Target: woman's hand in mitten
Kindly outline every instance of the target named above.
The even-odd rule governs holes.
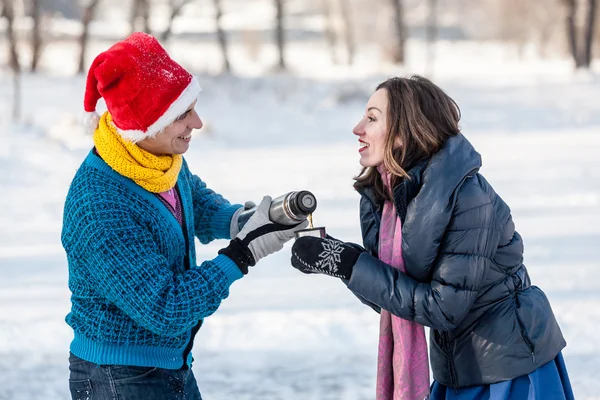
[[[320,273],[349,280],[351,276],[353,267],[361,253],[365,250],[360,246],[353,243],[348,243],[340,241],[329,236],[326,238],[321,238],[306,236],[297,239],[292,248],[292,253],[291,262],[293,267],[305,273]]]

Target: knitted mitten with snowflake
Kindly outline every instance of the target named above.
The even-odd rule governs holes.
[[[357,244],[343,242],[328,236],[326,239],[321,238],[306,236],[297,239],[292,248],[292,255],[291,262],[293,267],[304,273],[319,273],[349,280],[351,276],[353,267],[361,253],[365,250]]]

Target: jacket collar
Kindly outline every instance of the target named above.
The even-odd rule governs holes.
[[[426,167],[429,159],[426,159],[419,162],[407,172],[410,178],[409,180],[405,179],[401,180],[393,189],[393,194],[395,206],[399,217],[404,221],[406,214],[406,209],[409,202],[417,194],[422,182],[422,172]],[[374,189],[370,187],[365,187],[367,188],[358,189],[359,194],[373,205],[373,209],[380,213],[382,210],[382,206],[381,202],[377,200]]]
[[[393,194],[394,202],[398,216],[403,224],[405,220],[407,212],[408,205],[411,201],[418,193],[422,184],[422,175],[429,162],[429,159],[425,159],[420,161],[412,168],[408,171],[409,179],[402,179],[399,184],[396,185],[393,190]]]

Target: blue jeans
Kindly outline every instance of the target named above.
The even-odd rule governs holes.
[[[81,359],[70,353],[69,359],[70,371],[69,385],[72,399],[77,400],[160,400],[201,400],[201,396],[191,369],[185,369],[173,370],[149,367],[141,367],[118,365],[98,365]]]

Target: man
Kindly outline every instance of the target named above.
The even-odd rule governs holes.
[[[65,319],[74,331],[70,357],[70,388],[73,399],[201,399],[191,368],[193,339],[204,318],[214,313],[228,293],[230,285],[245,274],[261,258],[281,249],[306,223],[291,227],[272,223],[267,216],[271,198],[267,195],[239,233],[237,219],[244,207],[232,204],[208,188],[202,180],[190,172],[182,155],[188,150],[192,129],[201,129],[202,123],[194,107],[200,89],[194,77],[170,58],[154,37],[141,33],[135,33],[96,57],[89,70],[84,99],[85,110],[95,117],[94,147],[76,173],[65,203],[62,241],[68,259],[72,309]],[[194,237],[204,244],[220,238],[234,239],[211,260],[196,264]],[[100,117],[95,113],[96,102],[103,97],[108,111]]]

